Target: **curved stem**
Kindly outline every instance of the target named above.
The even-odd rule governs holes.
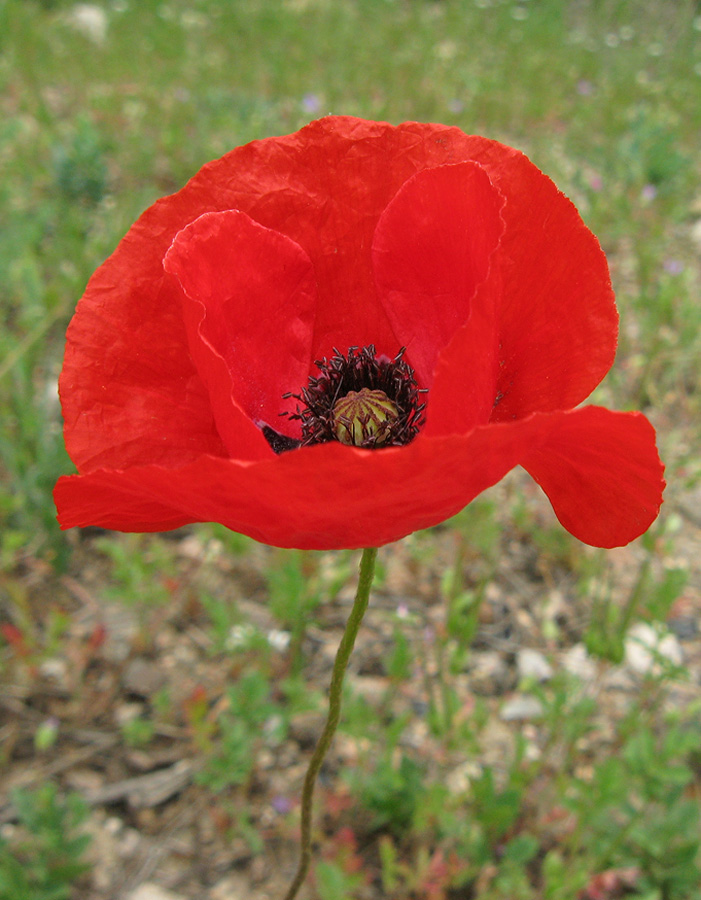
[[[329,692],[329,708],[326,723],[310,761],[305,777],[302,794],[301,811],[301,848],[297,872],[284,900],[294,900],[306,877],[312,855],[311,846],[312,809],[314,790],[318,773],[336,730],[340,716],[344,676],[360,625],[368,604],[370,591],[374,575],[377,547],[363,550],[359,568],[359,580],[353,607],[349,616],[334,662]]]

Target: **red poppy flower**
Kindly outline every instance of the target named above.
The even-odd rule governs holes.
[[[92,525],[126,531],[164,531],[196,521],[212,521],[278,546],[326,549],[382,545],[450,517],[519,463],[542,485],[564,527],[586,543],[607,547],[625,544],[646,530],[660,509],[663,480],[652,427],[643,416],[590,406],[576,409],[609,370],[616,350],[617,316],[604,253],[569,201],[525,156],[507,146],[440,125],[407,123],[398,127],[346,117],[327,117],[288,136],[253,142],[204,167],[181,191],[148,209],[91,279],[68,330],[66,356],[60,383],[67,446],[80,474],[59,479],[55,496],[62,528]]]

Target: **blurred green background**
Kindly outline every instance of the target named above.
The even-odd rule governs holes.
[[[291,131],[330,112],[376,119],[438,121],[498,139],[521,149],[573,199],[608,254],[622,320],[617,365],[593,398],[617,409],[643,409],[657,427],[669,485],[662,517],[635,551],[638,579],[627,607],[615,614],[589,594],[594,613],[589,650],[616,661],[624,630],[641,607],[648,619],[664,619],[687,585],[698,600],[700,430],[701,290],[701,8],[689,0],[161,0],[108,0],[84,5],[64,0],[0,0],[0,469],[0,579],[2,618],[17,630],[3,632],[2,671],[12,671],[20,636],[32,633],[41,652],[69,626],[38,620],[23,592],[28,570],[46,586],[63,572],[79,572],[79,536],[60,534],[50,493],[57,476],[73,470],[63,448],[56,388],[65,328],[87,280],[146,206],[181,187],[204,163],[249,140]],[[167,541],[107,535],[97,547],[118,586],[143,585],[173,564]],[[530,541],[589,585],[592,561],[566,533],[553,534],[533,515],[527,523]],[[268,594],[294,606],[310,564],[293,555],[275,555],[270,564]],[[523,528],[523,498],[515,491],[512,508],[497,513],[487,504],[475,513],[482,536],[503,519]],[[689,900],[689,881],[650,877],[638,898]],[[203,526],[197,534],[218,536],[235,555],[256,554],[257,548]],[[305,626],[288,608],[279,615],[299,651]],[[508,888],[484,897],[531,897],[528,886],[507,879]],[[207,607],[212,629],[228,627],[231,618],[213,602]],[[541,835],[515,848],[513,859],[534,860]],[[383,865],[399,897],[402,873],[388,856]],[[668,800],[683,828],[698,829],[698,820],[680,815],[676,796]],[[482,803],[506,802],[484,781]],[[432,537],[427,535],[416,556],[431,560]],[[500,859],[500,829],[486,858]],[[572,882],[563,887],[548,897],[574,897]],[[450,605],[463,596],[451,587],[444,592]],[[682,862],[688,874],[698,842]],[[464,544],[482,554],[478,537]],[[584,842],[574,855],[596,851]],[[311,615],[320,597],[303,607]]]

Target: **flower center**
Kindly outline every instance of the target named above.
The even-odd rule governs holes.
[[[302,440],[298,441],[280,434],[267,425],[263,427],[263,433],[274,451],[278,453],[297,447],[332,441],[368,449],[409,444],[416,436],[424,421],[425,403],[420,401],[423,390],[418,388],[412,368],[403,360],[404,348],[392,359],[383,355],[377,356],[373,344],[362,348],[351,347],[345,356],[334,348],[334,356],[315,362],[320,374],[310,377],[307,386],[298,393],[286,393],[285,399],[292,397],[298,401],[297,410],[289,416],[301,422]]]
[[[359,446],[380,446],[389,439],[392,425],[400,417],[396,406],[382,390],[372,390],[364,387],[360,391],[351,391],[336,402],[333,408],[334,433],[337,440],[345,444]]]

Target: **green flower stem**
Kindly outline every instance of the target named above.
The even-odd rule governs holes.
[[[301,818],[301,842],[300,857],[297,872],[284,900],[294,900],[306,877],[312,855],[311,844],[312,814],[313,795],[318,773],[335,733],[340,717],[344,677],[360,626],[369,601],[370,591],[374,576],[377,547],[363,550],[359,568],[359,581],[354,603],[345,628],[336,656],[333,668],[329,692],[329,707],[325,727],[318,741],[307,770],[302,791]]]

